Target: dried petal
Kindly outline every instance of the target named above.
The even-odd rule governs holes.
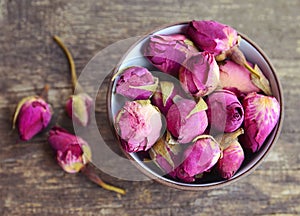
[[[245,115],[244,126],[245,134],[242,138],[241,144],[247,149],[251,150],[252,152],[256,152],[260,149],[264,142],[276,125],[279,119],[280,115],[280,105],[275,97],[262,95],[257,93],[250,93],[244,98],[243,105],[245,111]]]
[[[130,99],[137,100],[142,100],[149,99],[156,90],[158,83],[158,79],[156,78],[145,68],[143,67],[133,66],[124,70],[121,75],[118,81],[117,82],[116,89],[116,93],[120,94]]]
[[[166,117],[167,123],[167,128],[174,137],[178,139],[178,142],[183,143],[188,143],[192,141],[195,137],[202,134],[205,130],[208,124],[207,116],[205,110],[207,108],[204,101],[200,100],[196,105],[195,101],[188,99],[184,99],[182,98],[174,103],[170,108],[168,112]]]
[[[115,122],[115,127],[118,134],[122,140],[122,144],[125,151],[130,152],[146,151],[151,148],[161,135],[162,123],[161,115],[157,108],[151,105],[149,100],[141,100],[139,101],[130,101],[126,102],[123,108],[119,112],[116,117]]]

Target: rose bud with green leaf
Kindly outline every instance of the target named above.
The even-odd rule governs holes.
[[[69,173],[77,173],[81,171],[83,173],[92,181],[103,188],[124,195],[126,192],[122,189],[108,184],[102,181],[96,173],[95,168],[91,164],[92,157],[92,153],[90,148],[87,142],[80,137],[69,133],[68,131],[60,127],[55,126],[49,131],[48,141],[50,145],[56,153],[57,162],[63,170]]]
[[[230,179],[236,172],[241,166],[245,158],[243,149],[238,141],[238,136],[244,133],[244,129],[240,128],[239,129],[235,131],[230,133],[226,133],[218,137],[216,137],[216,139],[220,145],[222,150],[222,155],[219,160],[216,166],[216,171],[220,174],[222,178],[226,179]]]
[[[207,113],[209,124],[211,129],[220,132],[232,132],[238,129],[242,125],[244,118],[244,110],[242,105],[235,94],[233,92],[226,90],[217,90],[208,96],[206,100],[207,106],[208,106]]]
[[[157,68],[161,71],[172,75],[177,77],[180,68],[184,60],[192,53],[196,53],[198,51],[190,40],[187,39],[185,35],[179,34],[175,34],[171,35],[154,35],[150,37],[149,42],[145,48],[144,52],[144,56]]]
[[[275,97],[271,96],[266,96],[261,94],[255,93],[250,93],[244,98],[243,102],[243,106],[245,111],[244,126],[245,133],[242,137],[241,143],[245,149],[247,149],[252,152],[256,152],[260,149],[264,142],[276,125],[279,119],[280,115],[280,105]]]
[[[16,110],[14,114],[13,123],[13,130],[17,126],[19,133],[20,138],[25,141],[29,140],[48,126],[52,117],[52,110],[50,105],[42,98],[38,96],[30,96],[22,99],[18,104]]]
[[[57,160],[62,169],[69,173],[75,173],[80,171],[87,163],[91,161],[91,151],[89,146],[86,141],[81,138],[70,133],[64,129],[59,127],[53,127],[49,133],[48,141],[52,148],[56,151],[57,155]]]
[[[264,84],[266,82],[259,72],[258,65],[256,68],[252,68],[248,63],[243,53],[238,49],[240,38],[236,30],[231,27],[215,21],[209,20],[194,21],[196,20],[190,22],[187,30],[187,34],[192,40],[198,48],[211,53],[215,56],[217,61],[224,61],[227,57],[229,58],[238,64],[248,69],[255,78],[255,79],[259,80],[259,85],[266,87]]]
[[[179,143],[188,143],[192,141],[196,137],[200,135],[204,132],[208,125],[208,121],[206,113],[207,105],[201,97],[198,103],[190,99],[179,98],[175,102],[170,108],[166,116],[167,126],[168,131],[176,138]]]
[[[72,84],[74,94],[70,96],[66,103],[66,106],[65,106],[67,114],[75,123],[85,127],[88,125],[90,118],[90,114],[93,103],[93,99],[87,94],[84,92],[80,84],[78,83],[77,78],[76,70],[74,61],[72,56],[71,53],[58,36],[54,36],[53,38],[56,42],[62,49],[65,53],[66,56],[69,62],[71,74]]]
[[[220,87],[225,88],[234,88],[238,89],[241,93],[247,94],[253,92],[258,92],[261,90],[255,85],[254,85],[251,79],[251,74],[245,67],[241,66],[230,60],[226,60],[224,63],[219,65],[220,71],[220,84],[219,82]]]
[[[202,135],[195,138],[192,145],[190,146],[184,151],[182,164],[177,168],[176,172],[177,178],[178,178],[185,182],[192,182],[196,180],[196,176],[205,172],[209,172],[212,167],[217,163],[221,155],[221,150],[219,145],[213,137],[209,135]]]
[[[164,174],[168,174],[172,177],[175,178],[176,176],[175,169],[180,165],[181,161],[180,162],[181,158],[180,156],[181,152],[181,145],[174,140],[169,132],[167,130],[167,133],[152,146],[149,151],[149,154],[151,158],[154,162],[164,173]]]
[[[76,121],[79,124],[83,126],[87,126],[89,122],[89,118],[91,110],[93,103],[93,101],[91,97],[85,93],[81,93],[70,96],[66,103],[66,111],[69,117]]]
[[[180,86],[180,83],[179,86],[178,86],[172,82],[166,81],[160,81],[158,87],[157,91],[154,93],[151,99],[152,104],[157,107],[158,107],[162,114],[166,116],[169,109],[174,103],[174,102],[178,96],[180,97],[184,97],[184,94]]]
[[[120,94],[130,99],[135,100],[144,100],[149,99],[156,90],[158,85],[158,78],[154,77],[148,70],[147,68],[137,66],[133,66],[124,70],[120,76],[120,77],[117,82],[116,87],[116,93]]]
[[[139,100],[137,101],[127,101],[122,109],[118,113],[115,118],[115,128],[118,135],[120,136],[122,145],[125,151],[130,152],[146,151],[151,148],[154,144],[159,138],[163,132],[162,131],[162,117],[160,112],[157,107],[153,106],[150,102],[150,100]]]
[[[219,82],[219,75],[220,77],[219,67],[216,62],[213,55],[208,52],[201,52],[203,53],[198,53],[191,56],[184,62],[180,70],[179,75],[179,79],[184,90],[189,93],[195,97],[201,97],[209,94],[214,91],[217,87]]]
[[[195,44],[199,48],[204,51],[207,51],[211,53],[216,56],[230,49],[234,46],[238,44],[238,35],[236,30],[231,27],[215,21],[211,20],[206,20],[196,21],[194,20],[189,23],[187,30],[187,34]]]

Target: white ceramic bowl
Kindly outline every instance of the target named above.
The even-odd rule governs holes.
[[[259,151],[248,158],[246,158],[242,166],[231,179],[227,180],[213,178],[200,183],[186,183],[174,180],[162,175],[157,169],[147,163],[143,162],[139,153],[128,153],[123,151],[126,156],[145,174],[151,178],[165,185],[181,189],[190,190],[203,190],[218,187],[233,182],[239,179],[255,169],[262,161],[264,159],[279,136],[283,120],[283,96],[280,84],[274,68],[268,58],[260,48],[252,41],[244,35],[240,34],[242,38],[240,45],[241,50],[249,61],[258,65],[271,84],[271,88],[274,96],[276,97],[280,104],[281,110],[281,114],[278,123]],[[156,70],[143,55],[143,47],[151,35],[160,34],[166,34],[166,35],[178,33],[184,33],[188,23],[180,23],[160,28],[145,36],[134,44],[123,57],[113,72],[113,76],[119,71],[130,66],[142,66],[147,68],[150,70]],[[113,125],[114,117],[122,107],[125,101],[123,97],[115,94],[115,80],[110,83],[108,94],[108,114],[110,123]]]

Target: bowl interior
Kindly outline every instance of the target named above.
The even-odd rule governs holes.
[[[152,178],[154,178],[163,183],[168,183],[173,186],[185,189],[198,188],[204,188],[216,186],[228,182],[232,182],[257,166],[266,155],[279,134],[279,132],[282,120],[282,112],[281,110],[281,116],[277,125],[267,139],[259,151],[245,160],[242,166],[231,179],[227,180],[217,179],[212,178],[200,183],[185,183],[174,180],[162,175],[159,170],[148,163],[143,162],[141,155],[138,153],[125,153],[129,158],[133,160],[138,167],[146,174]],[[156,31],[142,38],[134,45],[129,50],[124,56],[114,71],[116,73],[130,66],[142,66],[147,68],[151,71],[158,70],[153,67],[143,55],[143,47],[151,35],[156,34],[172,34],[185,32],[185,28],[187,27],[187,22],[166,27]],[[258,65],[270,82],[273,95],[276,97],[280,104],[282,109],[282,96],[280,84],[276,75],[274,69],[266,56],[261,49],[245,36],[241,35],[242,39],[240,45],[240,49],[246,55],[247,60]],[[126,99],[122,96],[115,94],[116,80],[118,80],[118,75],[110,87],[112,93],[109,98],[108,105],[111,112],[109,114],[111,123],[113,123],[115,116],[125,103]]]

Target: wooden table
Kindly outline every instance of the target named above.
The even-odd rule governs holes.
[[[242,1],[235,0],[187,1],[168,0],[160,1],[134,0],[82,0],[0,0],[0,86],[1,90],[0,97],[0,215],[6,216],[17,215],[177,215],[300,215],[300,128],[299,122],[300,66],[300,0],[272,0],[258,1],[254,0]],[[102,172],[99,172],[103,179],[126,189],[127,193],[124,197],[104,190],[94,184],[81,174],[67,174],[57,165],[54,154],[47,142],[47,132],[40,134],[28,142],[20,142],[16,131],[11,131],[11,120],[16,104],[22,97],[40,93],[47,82],[51,86],[48,98],[53,107],[55,114],[52,124],[57,122],[68,129],[72,129],[71,121],[65,117],[64,102],[72,92],[68,65],[65,57],[60,48],[52,41],[52,35],[59,35],[74,55],[78,74],[96,53],[113,43],[128,38],[144,34],[161,25],[194,19],[213,19],[231,25],[250,37],[263,49],[270,58],[276,69],[283,88],[285,100],[285,119],[281,135],[277,143],[261,166],[248,176],[233,184],[219,189],[197,192],[180,191],[163,186],[153,181],[127,181],[114,178]],[[105,114],[105,106],[101,103],[97,109],[97,115]]]

